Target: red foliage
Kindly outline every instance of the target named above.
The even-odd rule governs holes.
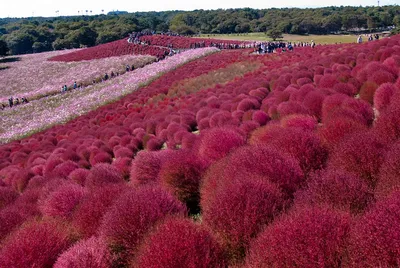
[[[0,187],[0,210],[12,203],[19,197],[19,194],[15,191],[9,187]]]
[[[386,150],[386,147],[375,134],[369,132],[365,133],[361,132],[356,132],[340,143],[333,151],[330,157],[328,165],[329,166],[334,169],[340,169],[360,177],[366,181],[368,185],[374,187],[377,181],[380,167],[383,162]]]
[[[379,85],[377,83],[369,81],[366,81],[362,86],[359,93],[360,97],[360,99],[364,100],[370,103],[371,104],[373,104],[374,96],[375,92],[377,89]]]
[[[230,178],[236,176],[260,176],[280,186],[284,192],[290,195],[297,189],[300,187],[304,179],[302,172],[297,161],[283,154],[275,148],[267,146],[258,145],[256,146],[244,146],[240,147],[231,153],[228,159],[228,168],[224,170],[226,178]]]
[[[388,198],[379,202],[368,212],[352,227],[350,235],[349,257],[348,266],[369,267],[398,267],[400,264],[399,254],[400,256],[400,232],[398,227],[400,224],[400,193],[396,192]]]
[[[300,166],[305,174],[313,170],[319,169],[323,167],[328,155],[326,150],[322,145],[319,137],[312,132],[297,128],[288,128],[284,129],[278,126],[275,128],[272,126],[268,126],[259,129],[253,133],[250,139],[250,143],[254,145],[266,145],[273,146],[280,151],[291,156],[299,162]]]
[[[74,184],[66,184],[59,187],[54,191],[50,193],[45,200],[41,201],[40,207],[42,212],[44,216],[56,217],[60,217],[65,219],[69,219],[75,209],[79,204],[84,197],[86,193],[85,189],[81,186]]]
[[[159,221],[168,216],[181,215],[187,214],[185,206],[178,201],[171,195],[159,187],[151,186],[147,186],[134,190],[130,190],[117,199],[113,205],[104,216],[99,232],[106,240],[118,261],[123,263],[128,260],[126,254],[132,254],[137,248],[145,234]]]
[[[263,178],[256,175],[249,174],[244,177],[236,176],[230,179],[226,178],[219,183],[218,187],[214,188],[211,192],[203,191],[202,199],[208,200],[203,203],[202,210],[203,222],[213,230],[223,242],[224,247],[228,249],[228,254],[232,261],[238,261],[243,257],[251,239],[256,236],[258,232],[276,216],[284,206],[285,202],[283,195],[278,187],[274,184]]]
[[[85,181],[85,186],[90,187],[103,186],[109,184],[114,184],[123,183],[124,181],[122,176],[118,170],[113,166],[108,164],[98,164],[92,168]]]
[[[89,267],[102,268],[106,268],[110,267],[110,259],[111,259],[106,243],[102,240],[94,237],[87,240],[82,240],[75,244],[70,248],[58,257],[56,262],[53,267],[56,268],[64,268],[68,267],[83,268]]]
[[[97,187],[93,189],[89,193],[85,195],[80,204],[75,211],[72,218],[72,223],[73,225],[83,237],[88,238],[96,234],[98,228],[104,215],[107,211],[110,206],[118,199],[118,197],[128,190],[124,185],[116,184],[118,185],[110,185],[106,187]]]
[[[349,217],[345,214],[340,214],[330,210],[313,208],[315,209],[305,209],[301,211],[296,211],[287,217],[283,217],[267,227],[251,245],[245,267],[336,267],[340,267],[343,259],[346,253],[346,239],[349,232]]]
[[[168,268],[183,267],[196,267],[200,268],[215,267],[226,267],[226,263],[224,253],[220,245],[216,242],[214,238],[205,228],[186,219],[171,219],[158,226],[153,233],[146,238],[137,255],[138,256],[134,263],[133,267],[153,268],[162,267]]]
[[[198,153],[199,157],[206,161],[210,161],[210,162],[218,160],[224,157],[232,150],[245,144],[246,140],[244,136],[235,129],[233,128],[223,127],[225,128],[214,128],[201,132],[200,138],[197,145],[198,149]]]
[[[381,85],[380,85],[376,91],[374,97],[373,104],[374,102],[374,107],[380,112],[381,112],[388,107],[390,103],[395,91],[397,90],[395,86],[393,84],[389,83],[385,83]]]
[[[170,51],[166,48],[161,48],[153,46],[149,46],[137,45],[130,43],[129,44],[125,38],[120,40],[100,45],[93,47],[84,49],[61,55],[53,57],[48,60],[53,61],[60,61],[67,62],[89,60],[105,58],[116,56],[129,55],[129,54],[150,55],[160,57],[164,55]]]
[[[58,255],[69,247],[73,242],[69,233],[62,223],[52,222],[33,222],[22,227],[11,235],[4,243],[0,251],[0,267],[52,267],[56,260]]]
[[[140,151],[136,156],[132,162],[130,174],[130,180],[132,184],[136,185],[140,185],[149,183],[157,181],[158,176],[163,160],[163,156],[162,158],[163,153],[158,152]]]
[[[179,200],[187,205],[190,213],[194,214],[198,212],[199,208],[199,186],[204,168],[201,161],[196,156],[185,150],[182,150],[177,152],[173,152],[168,155],[163,163],[159,172],[159,176],[160,184]]]
[[[86,169],[81,168],[77,168],[79,169],[76,169],[69,174],[68,179],[80,185],[85,185],[86,178],[87,178],[90,173],[90,171]]]
[[[396,142],[396,143],[392,145],[389,151],[388,151],[380,169],[379,176],[375,191],[375,196],[380,199],[388,196],[392,193],[396,191],[400,190],[400,182],[399,178],[400,172],[400,165],[399,161],[400,151],[400,142]]]
[[[296,193],[295,204],[303,206],[328,206],[332,208],[355,214],[363,211],[373,199],[373,196],[365,182],[356,176],[337,170],[325,170],[327,171],[317,172],[311,176],[307,183],[307,187],[301,190]]]
[[[305,131],[312,131],[316,129],[317,127],[318,122],[315,117],[314,117],[307,115],[290,115],[290,116],[283,117],[281,121],[281,125],[286,128],[298,128]]]

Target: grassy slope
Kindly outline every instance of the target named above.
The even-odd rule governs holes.
[[[282,39],[286,41],[297,42],[309,42],[313,40],[318,44],[324,44],[345,43],[355,43],[357,36],[355,35],[309,35],[305,36],[301,35],[296,35],[284,34]],[[267,37],[265,33],[249,33],[247,34],[205,34],[200,36],[203,38],[212,38],[228,40],[246,40],[263,41],[272,40]]]

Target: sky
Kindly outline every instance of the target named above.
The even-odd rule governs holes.
[[[241,0],[196,0],[198,1],[188,0],[184,1],[180,0],[153,0],[141,1],[143,0],[119,1],[115,2],[111,0],[64,0],[60,1],[50,0],[3,0],[6,4],[1,4],[0,14],[0,18],[9,17],[24,17],[41,16],[45,17],[56,16],[78,15],[85,14],[88,9],[88,15],[92,15],[104,13],[115,10],[132,12],[145,11],[184,10],[230,8],[241,8],[246,7],[262,9],[260,8],[302,7],[300,8],[309,7],[338,6],[376,6],[379,0],[295,0],[277,1],[255,0],[251,1]],[[400,5],[400,0],[380,0],[380,5]]]

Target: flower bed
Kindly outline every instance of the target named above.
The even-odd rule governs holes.
[[[10,68],[1,72],[2,77],[0,87],[0,103],[8,104],[7,99],[12,96],[17,97],[25,97],[29,100],[34,100],[49,95],[60,92],[62,86],[66,85],[71,88],[76,80],[78,85],[82,84],[84,86],[92,84],[92,81],[101,79],[107,72],[109,76],[111,72],[123,74],[125,71],[125,66],[127,65],[138,67],[142,67],[155,61],[155,58],[150,56],[138,56],[128,55],[117,57],[113,57],[91,61],[73,62],[69,63],[61,62],[52,62],[45,60],[60,52],[51,52],[49,53],[44,53],[21,56],[21,60],[10,64]]]
[[[117,56],[128,55],[149,55],[157,57],[161,57],[169,53],[169,49],[152,46],[145,46],[129,43],[128,44],[127,39],[122,39],[120,40],[84,49],[74,52],[53,57],[48,60],[55,61],[70,62],[86,60],[100,59]]]

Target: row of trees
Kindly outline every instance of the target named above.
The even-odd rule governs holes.
[[[246,8],[241,9],[197,10],[188,12],[180,11],[122,13],[115,13],[104,15],[45,18],[28,18],[22,19],[12,18],[0,19],[0,40],[6,41],[11,54],[17,54],[39,52],[55,49],[74,48],[105,43],[125,37],[129,32],[150,29],[161,31],[171,30],[183,34],[209,33],[213,34],[218,33],[222,34],[233,33],[262,32],[273,30],[284,33],[297,34],[326,34],[347,31],[373,30],[394,25],[400,27],[400,6],[385,6],[383,7],[329,7],[313,9],[286,8],[280,9],[265,9],[261,10]]]

